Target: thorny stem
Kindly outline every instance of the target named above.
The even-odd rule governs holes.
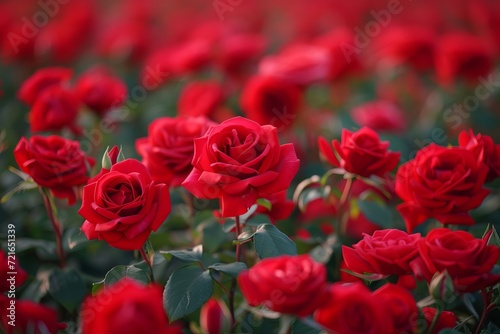
[[[149,257],[146,253],[142,247],[139,250],[140,254],[144,261],[146,262],[150,269],[151,275],[151,281],[154,282],[154,279],[153,266]]]
[[[234,310],[234,297],[236,285],[236,280],[233,280],[230,290],[229,295],[229,307],[231,316],[232,326],[234,327],[236,324]],[[240,217],[236,215],[235,219],[236,231],[236,238],[237,240],[241,232]],[[235,259],[238,263],[241,259],[241,244],[237,242],[236,247],[236,254]]]
[[[442,310],[439,306],[436,310],[435,316],[434,317],[432,321],[428,330],[428,333],[433,333],[433,331],[438,322],[442,312]]]
[[[475,334],[479,334],[488,313],[496,307],[497,306],[493,303],[489,303],[491,302],[491,293],[488,293],[484,288],[481,292],[483,299],[484,304],[483,309],[483,311],[480,320],[476,329]]]
[[[57,211],[54,203],[51,198],[51,195],[46,192],[46,190],[39,186],[39,190],[42,196],[47,214],[52,226],[56,236],[56,241],[57,253],[59,257],[60,261],[60,267],[63,268],[65,267],[65,255],[62,243],[62,236],[63,232],[62,227],[58,220],[57,215]]]

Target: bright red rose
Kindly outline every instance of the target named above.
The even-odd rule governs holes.
[[[25,137],[21,138],[14,151],[14,155],[17,163],[21,170],[32,177],[35,182],[43,187],[49,188],[55,197],[67,199],[70,205],[74,204],[80,191],[79,187],[85,185],[89,179],[89,169],[95,162],[93,158],[88,157],[81,151],[79,142],[66,139],[58,136],[53,135],[48,137],[38,136],[32,136],[28,141]]]
[[[195,140],[195,150],[192,163],[194,167],[182,185],[197,197],[211,199],[219,198],[222,218],[236,216],[246,213],[258,198],[267,196],[287,189],[298,170],[299,164],[293,145],[289,144],[280,145],[276,128],[269,125],[262,126],[255,122],[241,117],[237,117],[224,121],[219,125],[211,127],[204,136]]]
[[[90,180],[84,188],[82,205],[78,213],[86,219],[81,228],[88,239],[97,239],[107,241],[111,246],[124,250],[136,250],[142,247],[152,231],[156,231],[164,221],[170,212],[171,207],[168,186],[162,183],[156,185],[145,165],[134,159],[126,159],[111,166],[110,170],[100,174]]]
[[[326,139],[322,137],[317,138],[320,151],[333,166],[342,168],[348,172],[360,175],[360,176],[367,177],[374,175],[381,177],[395,168],[399,161],[400,153],[396,152],[392,152],[388,150],[389,142],[385,141],[381,141],[377,133],[370,128],[364,127],[354,133],[346,129],[342,129],[342,134],[341,141],[335,140],[332,141],[334,152],[331,148]]]
[[[27,79],[23,83],[18,93],[18,98],[28,105],[32,106],[44,90],[54,85],[63,86],[69,82],[73,74],[73,70],[61,67],[50,67],[46,68],[40,69]]]
[[[262,59],[259,65],[259,75],[264,76],[269,76],[278,78],[284,81],[290,82],[300,86],[307,86],[313,83],[326,80],[330,72],[330,58],[326,49],[318,46],[301,44],[289,46],[276,55],[269,56]]]
[[[148,131],[148,137],[137,139],[136,144],[136,150],[143,158],[143,162],[150,172],[153,179],[158,182],[165,183],[173,187],[180,186],[189,174],[193,167],[191,163],[193,159],[194,151],[194,139],[202,137],[211,126],[217,124],[204,117],[179,117],[175,118],[163,117],[154,120],[149,126]]]
[[[455,327],[457,323],[457,316],[453,312],[447,311],[442,311],[442,312],[433,330],[430,334],[438,334],[441,330],[449,328],[450,329]],[[427,325],[427,329],[429,329],[436,314],[437,310],[431,307],[425,307],[421,309]]]
[[[223,101],[224,95],[223,87],[217,81],[193,81],[184,88],[178,100],[178,109],[179,115],[188,116],[203,116],[213,118],[213,114]]]
[[[69,127],[73,132],[78,133],[82,131],[75,125],[79,110],[80,102],[74,92],[57,85],[53,85],[43,90],[44,91],[37,96],[36,100],[29,113],[30,130],[33,132],[46,131],[58,131],[65,127]]]
[[[327,329],[336,333],[349,334],[384,334],[393,333],[394,329],[392,315],[386,308],[381,306],[380,300],[372,294],[368,288],[361,282],[344,284],[338,283],[332,284],[327,295],[328,299],[314,314],[314,319]]]
[[[231,316],[229,311],[227,307],[224,302],[220,300],[215,298],[210,298],[202,307],[200,313],[200,326],[203,332],[207,334],[221,334],[230,332],[231,320]]]
[[[404,164],[397,170],[395,192],[405,202],[396,207],[404,219],[409,232],[428,218],[434,218],[444,224],[472,225],[474,222],[468,211],[479,206],[489,193],[483,186],[488,169],[472,151],[457,147],[442,147],[435,144],[431,144],[418,152],[415,159]]]
[[[23,270],[19,264],[16,257],[13,260],[12,255],[7,254],[0,250],[0,294],[5,292],[10,291],[12,286],[18,287],[22,285],[27,280],[28,276],[27,272]],[[9,237],[6,242],[13,241]],[[7,273],[14,272],[17,274],[12,275]],[[15,280],[8,280],[14,276]],[[12,262],[14,267],[12,269]]]
[[[351,247],[343,246],[342,249],[343,257],[349,270],[362,274],[365,273],[373,273],[385,275],[403,275],[411,273],[410,265],[410,261],[414,259],[418,253],[417,245],[421,237],[420,234],[413,234],[409,235],[403,231],[392,229],[381,230],[375,231],[372,236],[365,234],[360,242]]]
[[[307,253],[307,255],[291,256],[286,255],[272,258],[267,258],[261,261],[248,270],[241,272],[238,277],[238,283],[244,297],[251,306],[263,305],[272,310],[279,313],[296,315],[302,317],[310,315],[324,300],[327,287],[326,278],[326,269],[323,264],[315,262]]]
[[[94,68],[87,71],[80,76],[76,84],[76,91],[78,96],[85,105],[102,117],[109,110],[122,106],[127,96],[127,88],[122,80],[114,76],[105,68]]]
[[[495,144],[490,136],[478,134],[476,136],[471,129],[470,132],[462,131],[459,135],[458,139],[460,147],[467,149],[475,153],[479,159],[487,166],[489,170],[486,178],[486,182],[489,182],[500,176],[500,144]]]
[[[182,327],[177,324],[169,324],[169,320],[163,307],[163,287],[154,284],[148,285],[143,285],[131,279],[126,278],[106,287],[96,295],[88,298],[84,301],[80,314],[80,318],[82,326],[82,334],[101,334],[116,333],[127,334],[148,333],[171,334],[182,334]]]
[[[479,77],[488,75],[493,70],[495,55],[494,50],[490,42],[486,39],[482,37],[463,32],[455,32],[444,36],[438,43],[438,47],[436,53],[436,68],[438,79],[445,85],[451,84],[461,78],[473,83],[477,82]]]
[[[384,309],[388,311],[392,317],[394,325],[394,333],[414,333],[417,321],[418,321],[418,308],[415,300],[411,293],[399,286],[387,282],[386,284],[374,291],[372,295],[379,300],[380,304],[384,305]]]
[[[365,103],[356,107],[351,110],[351,116],[358,125],[368,127],[376,131],[390,131],[399,132],[404,130],[407,126],[405,116],[401,109],[393,103],[388,101],[380,100]]]
[[[280,129],[289,128],[297,117],[299,111],[302,103],[302,90],[297,86],[287,81],[277,78],[266,76],[256,76],[248,80],[240,99],[240,104],[246,116],[262,125],[269,124]]]
[[[454,282],[455,287],[458,291],[465,292],[473,292],[498,283],[500,280],[500,275],[490,273],[497,261],[500,253],[500,249],[495,246],[487,244],[491,232],[486,235],[484,239],[477,239],[469,233],[464,231],[453,231],[447,228],[438,228],[430,231],[428,235],[420,240],[418,244],[418,248],[419,256],[412,261],[411,265],[413,272],[418,279],[424,279],[428,282],[430,282],[435,273],[442,272],[446,270]]]

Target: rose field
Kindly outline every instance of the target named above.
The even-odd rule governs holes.
[[[415,334],[500,333],[500,0],[181,0],[1,0],[0,13],[0,334],[212,334],[235,333],[294,334]]]

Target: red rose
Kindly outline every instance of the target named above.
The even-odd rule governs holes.
[[[343,257],[349,270],[362,274],[365,273],[373,273],[385,275],[403,275],[411,273],[410,265],[410,261],[414,259],[418,253],[417,245],[421,237],[420,234],[413,234],[409,235],[403,231],[392,229],[381,230],[375,231],[372,236],[365,234],[360,242],[351,247],[343,246],[342,249]]]
[[[488,174],[486,178],[486,182],[489,182],[500,176],[500,144],[495,144],[490,136],[483,135],[479,134],[475,135],[471,129],[470,132],[462,131],[459,135],[458,139],[460,147],[473,151],[476,155],[489,169]]]
[[[395,168],[399,161],[400,153],[392,152],[388,150],[389,142],[385,141],[381,141],[377,133],[370,128],[364,127],[354,133],[346,129],[342,130],[341,142],[334,140],[332,142],[335,152],[331,149],[326,139],[322,137],[317,138],[320,151],[333,166],[342,168],[351,173],[366,177],[370,177],[371,175],[382,176]]]
[[[300,167],[292,144],[280,145],[276,128],[269,125],[262,126],[255,122],[241,117],[234,117],[210,128],[204,136],[195,140],[195,150],[192,163],[194,167],[182,185],[197,197],[212,199],[219,198],[223,217],[237,216],[246,213],[259,197],[264,197],[270,194],[286,190]]]
[[[224,97],[223,87],[217,81],[194,81],[187,85],[182,91],[178,101],[178,109],[179,115],[188,116],[203,116],[213,118],[213,114],[223,101]]]
[[[9,255],[0,250],[0,294],[16,288],[21,286],[25,282],[28,277],[28,273],[22,269],[14,255],[14,260],[11,255]],[[13,240],[9,238],[7,240],[7,244]],[[17,274],[7,274],[10,272],[14,272]],[[14,276],[15,280],[8,280]],[[14,268],[11,268],[13,262]]]
[[[241,70],[246,65],[262,54],[267,44],[265,39],[263,36],[256,34],[236,34],[223,38],[220,43],[220,48],[217,59],[218,62],[224,71],[229,75],[233,75]]]
[[[80,76],[76,84],[76,91],[79,97],[84,104],[99,115],[102,116],[109,110],[119,107],[124,103],[127,96],[127,88],[121,79],[115,77],[105,68],[94,68],[87,71]]]
[[[458,291],[465,292],[473,292],[495,284],[500,282],[500,275],[490,273],[497,261],[500,253],[500,249],[492,245],[487,245],[488,239],[491,233],[487,234],[484,239],[477,239],[469,233],[464,231],[453,231],[446,228],[438,228],[430,231],[426,237],[421,239],[418,245],[419,256],[411,264],[412,269],[416,277],[430,282],[435,273],[442,272],[446,270],[454,282],[455,287]]]
[[[88,239],[95,239],[104,240],[114,247],[125,250],[136,250],[142,247],[152,231],[156,231],[164,221],[170,212],[171,206],[168,185],[155,183],[145,165],[134,159],[128,159],[112,165],[110,170],[92,178],[84,188],[82,205],[78,213],[86,219],[81,228]]]
[[[27,300],[16,300],[8,298],[6,295],[0,294],[0,306],[2,310],[0,318],[0,329],[3,329],[2,333],[11,334],[27,333],[40,334],[56,334],[58,330],[62,330],[67,327],[63,324],[58,323],[56,310]],[[13,312],[9,310],[9,307],[14,308],[15,327],[8,323],[13,319],[8,317]]]
[[[314,319],[327,329],[336,333],[349,334],[384,334],[393,333],[393,323],[392,314],[386,311],[387,309],[381,305],[379,298],[373,296],[369,289],[361,282],[344,284],[338,283],[332,284],[327,295],[327,300],[314,314]]]
[[[405,220],[407,230],[410,232],[427,218],[434,218],[444,224],[472,225],[474,222],[468,211],[479,206],[489,193],[483,186],[488,169],[472,151],[456,147],[442,147],[435,144],[431,144],[418,152],[415,159],[404,164],[397,170],[395,192],[405,202],[396,207]]]
[[[449,311],[442,311],[436,324],[433,330],[430,334],[438,334],[441,330],[449,328],[454,328],[457,323],[457,316],[453,312]],[[435,308],[429,307],[423,307],[422,310],[426,323],[428,330],[432,323],[437,311]]]
[[[48,68],[40,69],[27,79],[23,83],[18,93],[18,98],[28,105],[32,106],[36,101],[38,97],[45,89],[54,85],[58,86],[62,86],[70,80],[74,72],[70,69],[59,67],[50,67]]]
[[[143,158],[143,162],[150,172],[153,179],[158,182],[165,183],[173,187],[180,186],[189,174],[193,167],[191,163],[193,159],[194,149],[194,139],[201,137],[205,134],[209,127],[216,124],[203,117],[170,118],[166,117],[155,119],[149,126],[148,131],[148,137],[137,139],[136,144],[137,151]]]
[[[436,62],[436,69],[439,80],[445,85],[450,84],[462,78],[470,82],[477,82],[479,77],[488,75],[493,70],[495,55],[494,50],[490,42],[482,37],[463,32],[455,32],[444,36],[438,43]]]
[[[248,270],[241,272],[238,277],[238,282],[244,297],[251,306],[263,305],[276,312],[295,315],[302,317],[312,314],[324,299],[327,285],[326,280],[326,269],[323,264],[315,262],[309,255],[291,256],[286,255],[273,258],[268,258],[261,261]]]
[[[131,279],[126,278],[106,287],[96,295],[88,298],[84,301],[80,314],[83,334],[100,334],[117,333],[126,334],[147,333],[170,334],[182,334],[182,327],[177,324],[169,324],[169,320],[163,307],[163,287],[154,284],[148,285],[143,285]]]
[[[287,191],[285,190],[280,192],[274,193],[264,197],[265,200],[270,201],[271,209],[259,204],[255,212],[257,214],[264,214],[268,216],[273,224],[276,224],[278,220],[283,220],[289,217],[295,207],[294,201],[287,199]]]
[[[267,76],[256,76],[248,80],[241,95],[240,102],[243,111],[247,117],[263,125],[268,124],[283,129],[290,127],[296,118],[302,103],[302,91],[295,85],[285,80]]]
[[[70,205],[75,204],[78,187],[85,185],[89,179],[88,172],[90,167],[94,165],[94,158],[86,157],[80,148],[80,144],[76,141],[69,140],[58,136],[53,135],[48,137],[38,136],[32,136],[28,141],[25,137],[21,138],[14,151],[14,155],[17,163],[23,172],[31,176],[35,182],[39,185],[50,189],[54,196],[61,198],[67,198]]]
[[[44,90],[41,94],[38,95],[35,102],[30,111],[29,115],[30,129],[32,132],[45,131],[58,131],[65,127],[69,127],[73,132],[77,133],[81,132],[75,124],[78,115],[80,103],[77,97],[73,92],[58,85],[52,85]]]
[[[203,332],[207,334],[221,334],[230,332],[231,320],[231,316],[229,311],[227,307],[224,302],[215,298],[210,298],[202,307],[200,313],[200,326]]]
[[[307,86],[313,83],[326,80],[330,71],[330,58],[326,49],[318,46],[297,44],[299,45],[292,45],[281,51],[279,54],[266,57],[262,59],[259,65],[259,75],[275,77],[285,81],[293,83],[300,86]]]
[[[394,333],[414,333],[417,321],[418,321],[418,308],[415,300],[411,293],[399,286],[390,283],[386,283],[371,294],[377,299],[384,308],[392,317],[394,325]]]
[[[405,116],[401,109],[394,104],[388,101],[381,100],[379,101],[374,101],[363,104],[356,107],[351,110],[351,116],[358,125],[368,127],[376,131],[390,131],[399,132],[404,130],[407,126]]]

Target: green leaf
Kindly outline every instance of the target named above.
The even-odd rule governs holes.
[[[203,247],[208,253],[214,253],[218,251],[224,243],[228,242],[228,235],[223,230],[221,224],[215,221],[209,221],[198,226],[198,228],[201,232],[203,237],[202,241]]]
[[[294,322],[291,331],[292,334],[319,334],[323,331],[320,325],[316,323],[312,320],[306,319],[302,319]]]
[[[240,272],[247,269],[247,267],[245,263],[241,262],[236,262],[234,263],[226,264],[220,263],[216,263],[208,267],[210,269],[214,270],[218,272],[221,272],[231,277],[232,278],[236,278]]]
[[[102,280],[98,282],[92,283],[92,287],[91,291],[93,297],[94,296],[101,291],[104,287],[105,279]]]
[[[104,286],[110,285],[126,277],[134,280],[143,284],[147,284],[150,282],[150,278],[149,274],[145,271],[133,265],[128,266],[124,265],[119,265],[111,269],[106,275],[104,281]]]
[[[198,265],[190,265],[179,268],[171,275],[165,287],[163,298],[164,306],[171,321],[174,321],[194,312],[204,304],[212,295],[214,283],[210,275],[210,270],[204,270]]]
[[[184,262],[189,263],[201,262],[201,260],[198,256],[198,254],[193,251],[187,250],[171,250],[169,251],[160,251],[160,253],[164,256],[167,261],[169,261],[174,257]]]
[[[257,204],[264,207],[268,210],[270,211],[272,208],[272,203],[267,199],[263,198],[259,198],[257,201]]]
[[[297,251],[295,243],[285,234],[273,225],[269,224],[265,224],[258,227],[256,232],[254,235],[254,244],[255,250],[260,259],[265,258],[283,255],[297,255]]]
[[[374,201],[365,201],[361,200],[357,202],[360,211],[365,215],[367,219],[379,226],[383,228],[389,228],[393,227],[392,216],[389,210],[383,205]]]
[[[66,308],[69,312],[73,312],[82,302],[87,292],[85,283],[79,272],[71,268],[66,270],[54,269],[52,272],[48,280],[49,284],[48,292],[52,295],[53,298]]]
[[[494,226],[492,225],[491,224],[491,229],[492,231],[487,242],[488,245],[493,245],[500,248],[500,238]],[[484,237],[489,230],[489,228],[488,228],[483,236]]]

